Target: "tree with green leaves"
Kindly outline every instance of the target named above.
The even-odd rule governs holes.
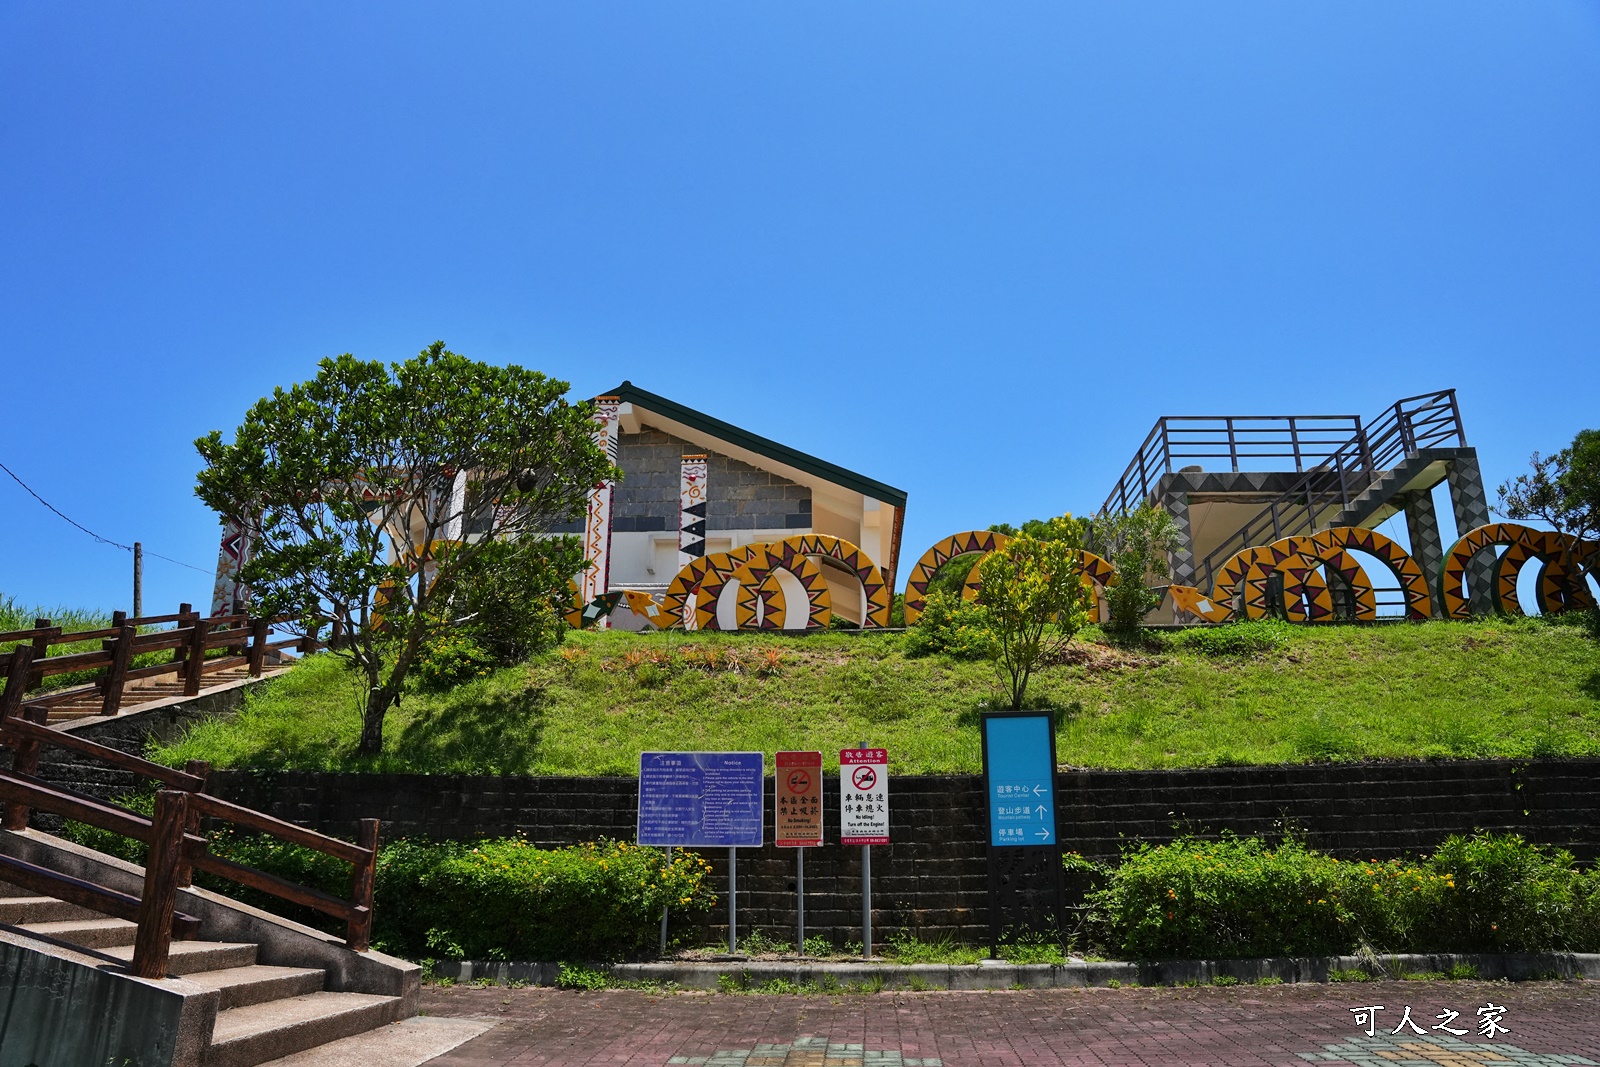
[[[1600,552],[1586,559],[1575,550],[1577,541],[1594,539],[1600,532],[1600,430],[1579,430],[1570,446],[1546,457],[1535,451],[1530,460],[1531,471],[1498,486],[1498,510],[1513,521],[1538,520],[1567,536],[1563,549],[1563,561],[1573,591],[1581,590],[1600,560]]]
[[[1105,590],[1111,613],[1107,631],[1123,642],[1135,640],[1143,624],[1144,616],[1161,604],[1164,593],[1150,589],[1150,579],[1160,580],[1170,575],[1168,557],[1176,538],[1176,525],[1167,510],[1147,502],[1134,510],[1106,513],[1091,520],[1088,541],[1096,551],[1116,567],[1119,579]]]
[[[206,467],[197,476],[196,496],[249,531],[253,554],[239,575],[263,616],[291,615],[306,624],[329,612],[343,623],[343,637],[332,652],[346,659],[357,681],[363,724],[357,753],[370,756],[381,751],[384,716],[399,699],[409,670],[467,578],[480,586],[482,563],[507,542],[533,541],[524,550],[544,555],[552,567],[568,566],[574,558],[571,540],[541,536],[581,514],[593,485],[619,475],[593,440],[590,405],[566,402],[567,384],[515,365],[499,367],[466,359],[437,342],[409,361],[390,365],[346,355],[322,360],[315,379],[275,391],[252,406],[229,443],[216,430],[195,442]]]
[[[981,586],[975,601],[992,636],[991,656],[1012,709],[1021,709],[1032,674],[1066,646],[1088,620],[1089,593],[1083,581],[1081,564],[1075,550],[1081,547],[1082,522],[1067,516],[1064,521],[1078,526],[1078,535],[1045,541],[1023,534],[983,558],[979,568]]]

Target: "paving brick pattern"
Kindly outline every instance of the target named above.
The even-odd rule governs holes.
[[[873,995],[789,996],[698,994],[655,995],[634,991],[575,993],[547,989],[425,988],[422,1007],[427,1014],[496,1017],[502,1025],[430,1063],[435,1067],[533,1067],[574,1064],[662,1067],[669,1064],[754,1065],[1001,1067],[1205,1065],[1303,1067],[1306,1063],[1458,1067],[1600,1063],[1600,983],[1377,982],[1357,985],[1200,988],[1051,990],[986,993],[884,993]],[[1505,1009],[1493,1038],[1478,1036],[1478,1009],[1490,1003]],[[1464,1037],[1430,1030],[1445,1009],[1456,1011]],[[1426,1034],[1391,1033],[1407,1005]],[[1353,1008],[1384,1004],[1375,1020],[1357,1023]]]

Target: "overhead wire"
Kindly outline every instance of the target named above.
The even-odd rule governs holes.
[[[46,500],[19,476],[1,461],[0,469],[19,485],[44,507],[69,524],[92,538],[97,542],[132,553],[133,546],[121,543],[93,531],[79,523]],[[141,553],[205,574],[211,574],[207,569],[145,549],[141,544]]]

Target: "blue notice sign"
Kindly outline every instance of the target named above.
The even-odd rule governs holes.
[[[988,797],[991,846],[1048,846],[1056,843],[1056,824],[1053,792],[1054,770],[1053,722],[1049,714],[990,714],[982,718],[985,775]]]
[[[640,760],[637,842],[643,846],[760,847],[763,843],[763,785],[764,755],[758,752],[641,752]]]

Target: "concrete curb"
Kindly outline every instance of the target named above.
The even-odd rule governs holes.
[[[1467,964],[1484,980],[1600,979],[1600,953],[1548,953],[1544,954],[1398,954],[1370,957],[1355,956],[1208,960],[1186,960],[1015,965],[1000,961],[968,965],[809,962],[798,960],[594,964],[617,981],[646,981],[699,990],[717,990],[725,976],[752,990],[776,981],[799,985],[857,987],[881,985],[884,989],[975,990],[1105,987],[1114,982],[1126,986],[1164,986],[1211,983],[1218,978],[1231,978],[1242,984],[1273,978],[1284,983],[1326,983],[1332,971],[1359,971],[1377,978],[1432,972],[1448,973],[1455,966]],[[436,965],[435,974],[461,982],[485,979],[554,987],[562,967],[556,962],[447,961]]]

